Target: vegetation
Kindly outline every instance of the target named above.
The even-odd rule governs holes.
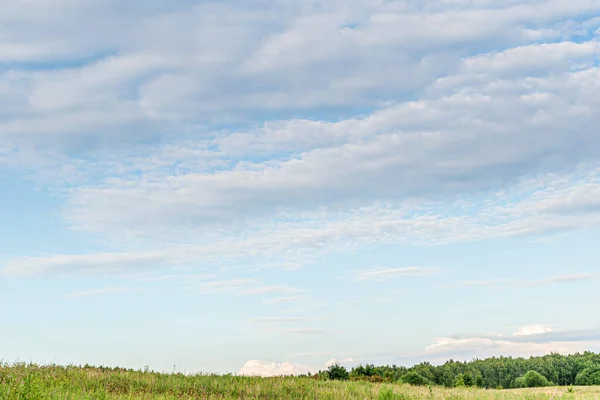
[[[401,378],[401,381],[405,383],[417,386],[423,386],[427,385],[431,383],[428,379],[422,376],[416,372],[410,371],[412,372],[409,372]]]
[[[551,385],[546,378],[542,375],[536,371],[530,370],[523,376],[516,379],[515,383],[517,387],[543,387]]]
[[[520,358],[492,358],[467,362],[450,361],[440,366],[423,363],[410,367],[362,365],[349,370],[338,364],[316,374],[294,377],[261,378],[230,375],[187,375],[179,373],[163,374],[147,370],[141,371],[105,367],[43,366],[20,364],[0,364],[0,400],[93,399],[101,400],[140,399],[351,399],[405,400],[416,399],[556,399],[600,399],[600,386],[580,386],[597,384],[600,373],[600,356],[590,352],[568,356],[553,354],[544,357]],[[499,386],[512,389],[498,390]]]
[[[600,385],[600,366],[593,366],[584,369],[576,375],[575,383],[577,385]]]
[[[349,379],[354,381],[387,382],[391,383],[399,381],[416,385],[425,385],[430,384],[448,387],[478,387],[487,389],[578,385],[600,385],[600,354],[587,352],[569,355],[552,354],[540,357],[523,358],[499,357],[463,362],[451,360],[442,365],[436,366],[426,362],[408,368],[394,365],[387,366],[362,365],[351,369],[348,373]],[[316,374],[319,379],[332,379],[325,370]]]
[[[334,364],[329,367],[327,371],[327,377],[331,380],[348,380],[349,378],[349,374],[345,367],[338,365],[340,364]]]

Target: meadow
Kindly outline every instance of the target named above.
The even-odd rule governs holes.
[[[447,388],[441,386],[412,386],[407,384],[325,380],[302,377],[284,377],[266,378],[229,375],[191,375],[105,368],[66,366],[43,366],[20,364],[0,364],[0,400],[31,399],[191,399],[377,399],[381,400],[408,399],[532,399],[600,399],[600,386],[553,387],[518,389]]]

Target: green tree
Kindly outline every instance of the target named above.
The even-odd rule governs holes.
[[[600,385],[600,366],[593,367],[589,367],[582,370],[576,377],[575,381],[576,385]]]
[[[402,377],[402,382],[413,385],[422,386],[423,386],[427,385],[431,383],[431,381],[419,374],[415,372],[408,372],[407,374]]]
[[[517,387],[540,387],[549,386],[549,382],[546,377],[545,377],[536,371],[530,370],[522,376],[516,379],[515,383]]]
[[[349,378],[349,373],[345,367],[341,366],[338,364],[334,364],[328,367],[327,374],[328,378],[332,380],[348,380]]]

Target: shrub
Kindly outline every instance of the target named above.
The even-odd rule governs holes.
[[[349,378],[349,373],[345,367],[341,366],[338,364],[334,364],[329,367],[327,371],[328,378],[332,380],[348,380]]]
[[[430,384],[430,381],[426,378],[419,374],[415,372],[409,372],[401,378],[402,382],[413,385],[422,386],[424,386]]]
[[[589,367],[584,369],[576,375],[575,384],[578,385],[585,386],[596,385],[600,385],[600,367]]]
[[[453,383],[453,387],[463,387],[467,386],[465,382],[464,375],[465,374],[460,373],[454,378]]]
[[[478,386],[483,386],[483,381],[481,376],[477,376],[475,379],[470,373],[460,373],[454,378],[453,383],[453,387],[470,387],[475,385]]]
[[[549,386],[549,383],[546,377],[535,371],[531,370],[522,376],[516,379],[514,384],[518,387],[540,387]]]

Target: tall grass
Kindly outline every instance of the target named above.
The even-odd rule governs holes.
[[[321,381],[308,378],[288,377],[265,378],[228,375],[186,375],[178,373],[168,374],[154,372],[90,367],[60,366],[42,366],[31,364],[0,364],[0,400],[32,399],[96,399],[100,400],[125,399],[295,399],[376,399],[380,400],[421,399],[507,399],[600,399],[600,387],[593,387],[555,388],[508,390],[458,389],[415,387],[407,385],[360,382]]]

